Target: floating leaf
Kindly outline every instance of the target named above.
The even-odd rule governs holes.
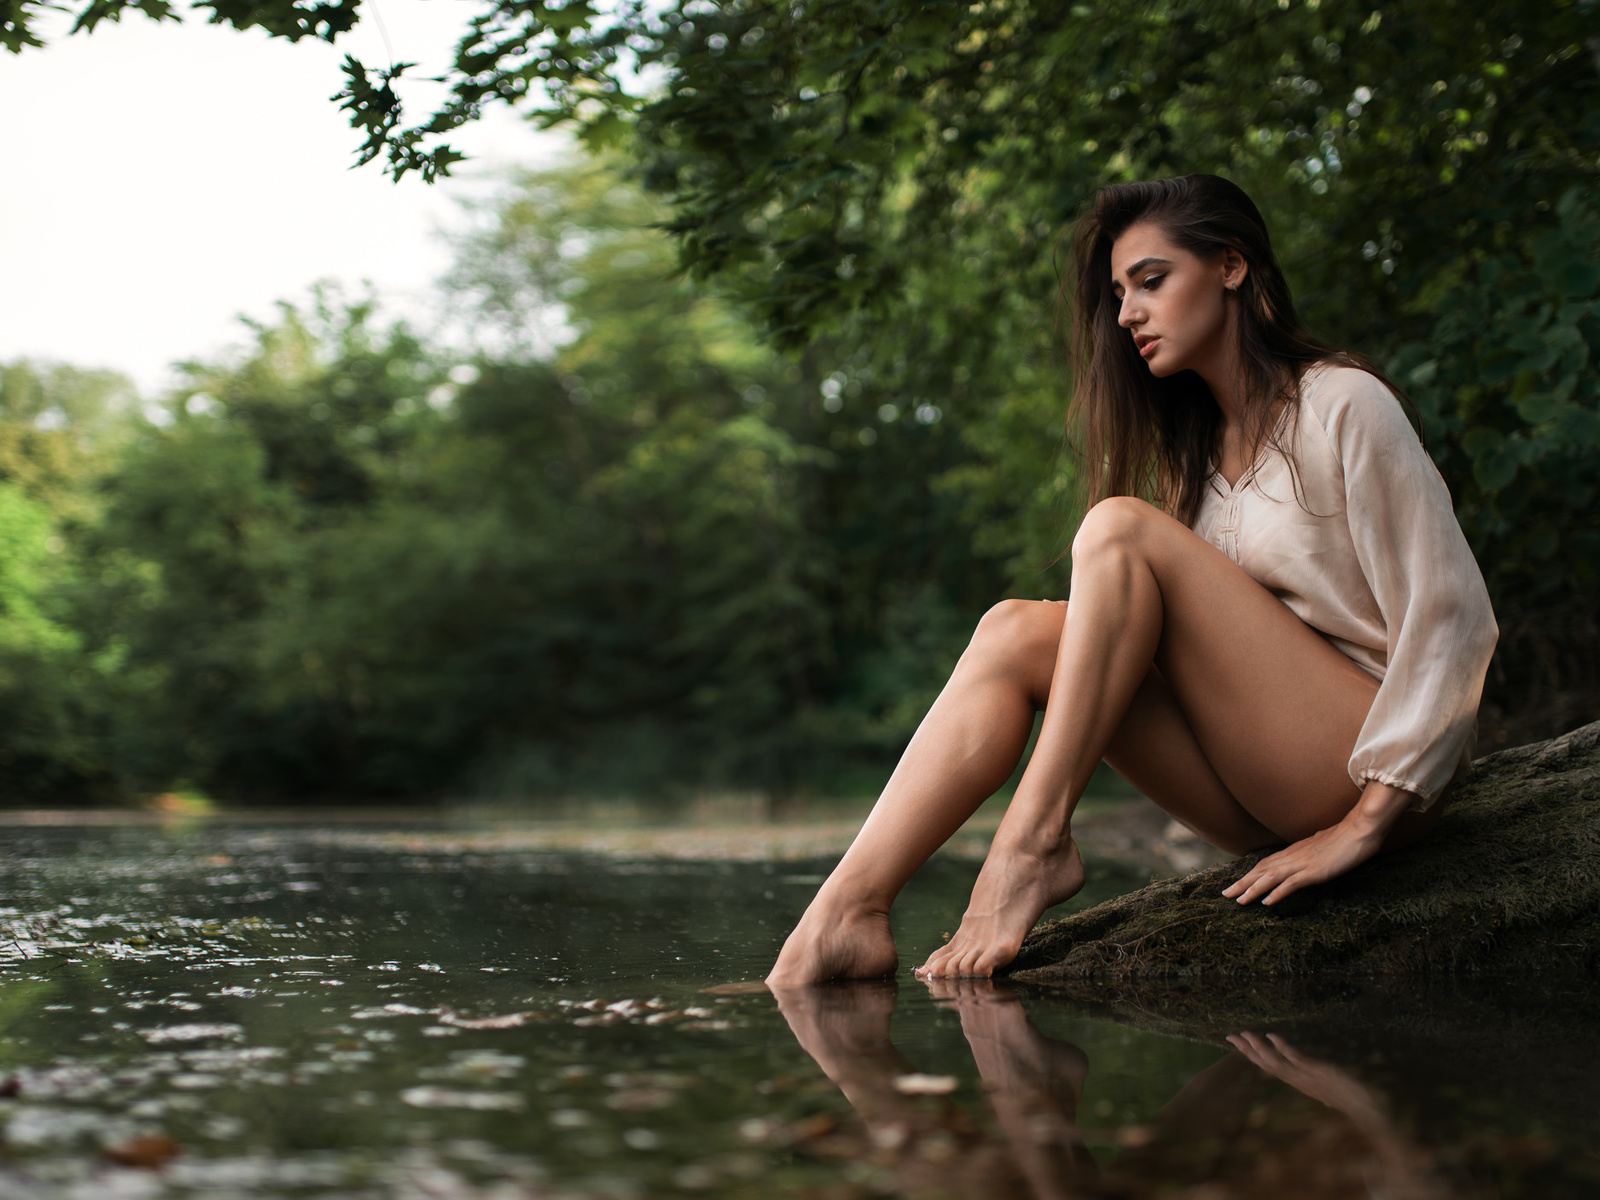
[[[105,1156],[120,1165],[137,1169],[158,1170],[181,1153],[181,1147],[171,1138],[164,1135],[155,1134],[140,1136],[107,1148]]]
[[[470,1030],[495,1030],[515,1028],[530,1022],[549,1019],[547,1014],[530,1011],[473,1018],[461,1017],[446,1007],[440,1010],[437,1020],[442,1024]]]
[[[740,981],[706,987],[700,990],[700,994],[731,996],[764,994],[769,993],[770,989],[764,981]]]
[[[927,1095],[931,1096],[948,1095],[957,1089],[958,1081],[955,1077],[915,1073],[894,1077],[894,1088],[903,1095]]]
[[[518,1093],[474,1091],[459,1091],[427,1086],[418,1086],[401,1091],[400,1098],[403,1102],[414,1107],[433,1109],[460,1109],[478,1111],[519,1111],[525,1107],[525,1098]]]
[[[237,1024],[219,1023],[194,1023],[153,1028],[141,1031],[145,1039],[152,1044],[161,1044],[223,1038],[236,1039],[244,1037],[244,1029]]]

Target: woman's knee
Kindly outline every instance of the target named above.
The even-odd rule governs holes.
[[[1092,507],[1084,517],[1074,538],[1071,553],[1075,564],[1111,552],[1124,552],[1141,547],[1162,515],[1158,509],[1143,500],[1131,497],[1113,497],[1101,501]]]
[[[1066,602],[1036,601],[1009,599],[993,605],[979,622],[969,646],[968,659],[982,668],[1029,676],[1039,675],[1041,666],[1046,685],[1053,669],[1067,607]]]

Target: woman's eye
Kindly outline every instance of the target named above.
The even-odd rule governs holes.
[[[1144,282],[1144,286],[1146,290],[1155,290],[1165,278],[1164,273],[1147,277]]]

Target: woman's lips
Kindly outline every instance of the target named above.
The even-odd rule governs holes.
[[[1143,344],[1139,349],[1141,356],[1148,359],[1158,345],[1161,339],[1156,337]]]

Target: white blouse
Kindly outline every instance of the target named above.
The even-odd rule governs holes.
[[[1416,794],[1415,810],[1426,809],[1471,760],[1482,684],[1499,634],[1483,579],[1455,517],[1448,490],[1393,394],[1375,377],[1358,369],[1326,366],[1309,369],[1303,381],[1299,419],[1283,440],[1298,469],[1299,499],[1285,457],[1268,447],[1232,488],[1215,472],[1209,480],[1193,529],[1281,599],[1295,614],[1376,678],[1381,685],[1349,759],[1349,775],[1359,789],[1372,779]]]

